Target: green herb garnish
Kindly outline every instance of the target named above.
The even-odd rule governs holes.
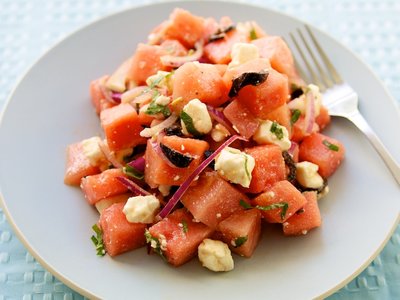
[[[96,252],[98,256],[104,256],[106,253],[102,234],[102,230],[99,228],[97,224],[94,224],[92,227],[93,231],[97,234],[91,236],[91,239],[96,248]]]
[[[329,142],[328,140],[324,139],[322,142],[329,150],[336,151],[336,152],[339,151],[339,146],[336,145]]]
[[[254,26],[250,31],[249,35],[250,33],[250,40],[254,40],[258,38],[257,35],[256,30],[255,32]]]
[[[150,230],[146,229],[144,234],[146,239],[146,243],[149,243],[154,252],[156,253],[164,259],[166,259],[161,248],[161,243],[158,238],[153,237],[149,231]]]
[[[142,180],[144,178],[144,174],[140,172],[133,167],[128,165],[127,165],[123,167],[123,173],[127,175],[128,176],[135,178],[139,180]]]
[[[242,237],[238,237],[234,240],[233,241],[232,246],[233,244],[234,248],[237,248],[241,246],[248,240],[248,236],[240,236]]]
[[[275,121],[274,120],[271,126],[270,131],[270,132],[274,134],[275,134],[275,135],[280,141],[284,136],[284,135],[283,131],[281,127],[279,127],[278,123]]]
[[[287,211],[288,207],[289,207],[288,203],[284,202],[275,203],[265,206],[258,206],[260,205],[254,206],[254,207],[249,204],[243,200],[241,199],[239,202],[242,207],[246,209],[256,208],[257,209],[264,211],[272,210],[281,208],[281,218],[282,220],[285,218]]]
[[[294,109],[292,112],[291,118],[290,120],[290,124],[293,126],[298,120],[301,115],[301,111],[298,109]]]
[[[180,117],[183,122],[185,125],[187,131],[194,136],[200,136],[203,135],[199,132],[198,132],[193,123],[193,121],[192,117],[182,110],[180,114]]]
[[[181,221],[182,227],[182,229],[185,234],[188,232],[188,225],[186,221],[184,220]]]
[[[160,104],[155,103],[155,101],[152,101],[149,105],[145,113],[151,115],[155,115],[159,113],[162,113],[164,117],[167,117],[171,115],[171,112],[168,106],[158,105]]]

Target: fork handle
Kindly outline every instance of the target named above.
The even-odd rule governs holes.
[[[389,152],[377,135],[364,118],[358,110],[357,112],[351,115],[350,120],[365,134],[369,141],[376,150],[383,160],[393,175],[399,185],[400,183],[400,166]]]

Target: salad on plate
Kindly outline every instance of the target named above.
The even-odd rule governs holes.
[[[67,146],[67,155],[64,183],[80,187],[87,202],[99,211],[99,221],[93,227],[95,234],[91,237],[98,255],[114,256],[147,246],[149,253],[155,253],[173,266],[180,266],[197,256],[203,266],[213,271],[231,271],[234,267],[233,254],[251,258],[260,241],[262,229],[267,226],[280,226],[284,236],[306,235],[310,230],[321,226],[321,217],[317,201],[329,192],[328,179],[336,171],[344,157],[345,147],[340,141],[321,132],[331,123],[329,113],[322,103],[322,95],[316,85],[306,83],[297,73],[291,51],[281,37],[268,34],[254,21],[236,23],[227,16],[217,20],[193,15],[188,11],[176,7],[167,20],[158,25],[149,35],[147,41],[138,44],[133,54],[112,73],[93,80],[90,84],[91,100],[103,130],[103,136],[93,136]]]

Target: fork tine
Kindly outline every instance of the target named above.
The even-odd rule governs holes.
[[[330,72],[335,83],[338,84],[342,83],[343,81],[339,74],[326,54],[318,42],[308,25],[305,25],[305,27],[314,44],[326,66]]]
[[[306,48],[312,60],[317,68],[321,78],[325,85],[325,86],[329,87],[332,87],[334,83],[331,79],[326,73],[321,66],[321,65],[314,54],[314,53],[311,49],[302,32],[299,28],[298,30],[297,28],[298,34],[302,40],[304,45]]]
[[[290,33],[290,36],[296,48],[303,60],[307,69],[311,75],[312,77],[312,81],[308,81],[310,84],[310,82],[314,82],[316,84],[320,87],[320,90],[325,90],[325,86],[319,79],[316,73],[315,73],[308,60],[298,43],[296,39],[292,33]]]

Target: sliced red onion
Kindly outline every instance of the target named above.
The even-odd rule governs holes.
[[[104,84],[100,84],[99,86],[102,93],[104,97],[107,101],[115,104],[119,104],[120,102],[115,101],[112,95],[112,91],[107,88]]]
[[[289,149],[287,151],[293,158],[294,154],[298,148],[299,147],[298,143],[297,143],[293,141],[291,141],[291,145]]]
[[[197,61],[200,60],[203,55],[204,49],[203,44],[204,46],[204,41],[200,41],[195,44],[195,50],[193,54],[186,56],[175,56],[167,55],[163,56],[160,58],[163,65],[175,68],[177,68],[187,62]]]
[[[115,101],[113,102],[120,103],[121,103],[121,99],[122,93],[116,92],[112,92],[111,94],[111,98]]]
[[[142,156],[141,156],[132,161],[126,164],[133,168],[142,173],[144,172],[145,166],[145,158]]]
[[[99,144],[100,149],[103,153],[108,161],[116,168],[122,168],[123,166],[115,157],[114,155],[107,145],[102,141],[100,141]]]
[[[143,129],[140,133],[140,136],[149,138],[157,134],[166,128],[170,127],[171,126],[175,123],[178,118],[175,114],[171,114],[169,117],[162,122],[152,127]]]
[[[313,93],[310,91],[306,93],[305,102],[305,116],[304,129],[303,129],[305,133],[310,134],[312,131],[315,119],[315,101]]]
[[[213,107],[209,105],[207,105],[207,109],[212,118],[216,121],[222,125],[229,131],[231,135],[233,135],[237,134],[235,130],[233,128],[230,122],[225,116],[222,112]]]
[[[164,218],[168,215],[180,200],[180,199],[187,190],[191,184],[200,173],[207,167],[224,148],[232,143],[238,139],[245,141],[248,140],[238,135],[233,135],[227,140],[218,148],[206,159],[194,170],[182,184],[164,207],[159,214],[159,217]]]
[[[119,176],[117,176],[116,179],[122,183],[124,185],[132,192],[136,195],[138,196],[139,195],[145,196],[152,195],[131,180],[125,177]]]

